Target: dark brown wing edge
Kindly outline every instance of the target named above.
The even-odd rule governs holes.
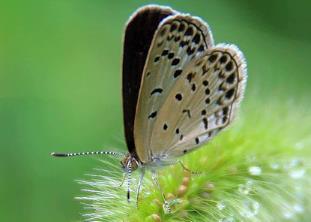
[[[129,20],[125,30],[123,54],[122,81],[123,107],[123,116],[125,136],[128,149],[131,154],[137,156],[136,153],[134,137],[134,122],[137,102],[143,69],[144,68],[145,62],[153,36],[160,22],[166,17],[175,13],[171,8],[153,5],[140,8],[136,11]]]

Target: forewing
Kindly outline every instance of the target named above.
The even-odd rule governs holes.
[[[167,7],[163,7],[154,5],[139,8],[130,18],[126,26],[124,39],[123,58],[123,71],[122,82],[123,104],[124,126],[126,140],[129,151],[131,154],[135,154],[134,133],[133,131],[134,127],[134,122],[137,102],[143,69],[145,64],[146,59],[154,34],[158,27],[160,22],[167,16],[174,14],[173,10]]]
[[[171,124],[169,120],[176,121],[181,118],[181,114],[176,112],[178,107],[175,107],[175,98],[170,98],[172,91],[186,72],[186,68],[204,54],[207,49],[213,45],[213,40],[208,27],[201,19],[183,14],[176,14],[168,17],[161,22],[155,34],[151,44],[144,69],[137,105],[134,127],[134,135],[137,154],[142,162],[149,162],[152,154],[162,152],[168,149],[165,145],[173,141],[175,134],[169,132],[173,130],[164,124]],[[174,102],[174,104],[170,104],[171,110],[164,114],[168,102]]]

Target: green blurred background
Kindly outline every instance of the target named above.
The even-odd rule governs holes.
[[[77,0],[35,1],[1,1],[0,6],[0,156],[0,221],[81,221],[81,205],[72,198],[80,194],[80,186],[73,180],[81,178],[94,167],[99,166],[99,162],[91,158],[75,159],[55,159],[48,156],[51,151],[80,151],[118,148],[126,150],[123,141],[121,98],[121,62],[122,40],[124,25],[131,13],[144,4],[153,3],[169,5],[178,10],[200,16],[208,22],[212,29],[216,43],[231,42],[239,46],[247,58],[249,78],[245,106],[251,102],[260,105],[270,97],[277,97],[281,100],[295,100],[307,102],[306,98],[310,95],[311,76],[310,71],[311,31],[310,27],[311,15],[310,11],[311,3],[304,1],[263,0],[259,1],[236,0],[176,1],[129,1]]]

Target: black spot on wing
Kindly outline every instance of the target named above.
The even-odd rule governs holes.
[[[175,42],[177,42],[182,38],[180,36],[176,36],[174,39]]]
[[[151,93],[151,95],[153,95],[157,93],[160,94],[164,91],[163,90],[162,88],[155,88]]]
[[[205,102],[207,105],[210,104],[210,98],[206,98],[205,101]]]
[[[156,56],[154,59],[154,62],[158,62],[160,58],[160,56]]]
[[[168,58],[171,59],[174,57],[174,53],[172,52],[171,51],[168,55]]]
[[[223,115],[227,115],[229,110],[229,107],[225,107],[224,109],[223,107]]]
[[[198,137],[195,138],[195,142],[198,146],[199,142],[200,142]]]
[[[206,66],[208,65],[203,65],[202,68],[202,76],[206,74],[209,70],[210,69]]]
[[[182,40],[180,43],[180,47],[182,48],[187,45],[189,44],[189,40],[185,41],[186,40]]]
[[[176,65],[180,62],[180,59],[178,58],[174,58],[171,64],[171,65],[175,66]]]
[[[235,73],[231,73],[233,74],[230,74],[228,78],[227,77],[226,82],[230,84],[234,83],[235,79]]]
[[[178,29],[179,32],[183,32],[184,31],[186,26],[185,25],[184,23],[181,23]]]
[[[195,42],[193,43],[198,44],[200,41],[200,37],[201,37],[199,33],[195,33],[197,34],[193,37],[192,42]]]
[[[182,95],[183,94],[179,93],[175,95],[176,100],[181,101],[182,99]]]
[[[208,95],[210,94],[210,89],[208,88],[205,89],[205,94]]]
[[[217,60],[218,56],[217,54],[212,54],[208,59],[211,63],[215,62]]]
[[[228,90],[225,95],[225,96],[227,99],[231,99],[233,97],[235,90],[233,87],[232,89]]]
[[[207,118],[203,118],[203,121],[202,119],[204,126],[205,127],[203,128],[208,129],[208,123]]]
[[[222,119],[222,123],[224,123],[228,120],[228,116],[223,116]]]
[[[224,56],[221,56],[220,61],[219,59],[220,63],[224,64],[222,63],[226,63],[227,59],[228,59],[226,55],[222,55]]]
[[[163,39],[161,42],[160,40],[157,44],[157,47],[161,47],[163,45],[164,41]]]
[[[163,130],[167,130],[168,129],[168,125],[165,123],[163,126]]]
[[[148,119],[152,119],[156,117],[157,113],[157,111],[153,111],[155,112],[150,113],[148,117]]]
[[[190,84],[194,76],[194,73],[188,73],[187,77],[186,77],[189,82]]]
[[[190,26],[189,26],[186,31],[185,34],[185,36],[188,36],[193,35],[193,28]]]
[[[191,90],[194,92],[196,89],[196,85],[193,83],[191,87]]]
[[[218,77],[222,79],[225,78],[225,73],[221,71],[218,73]],[[216,70],[216,69],[215,68],[215,70]]]
[[[232,70],[233,68],[233,62],[231,61],[229,61],[225,67],[226,71],[228,71],[228,72]]]
[[[204,51],[204,45],[202,43],[198,48],[198,52],[200,52]]]
[[[170,50],[166,49],[164,51],[163,49],[161,56],[165,56],[168,55],[169,51]]]
[[[171,33],[172,32],[176,30],[177,28],[177,24],[173,23],[170,28]]]
[[[190,117],[191,119],[191,113],[189,109],[185,109],[181,112],[184,113],[186,113],[189,119]]]
[[[192,55],[195,51],[196,48],[193,48],[190,46],[188,47],[186,53],[187,51],[188,56]]]
[[[182,71],[181,69],[177,69],[174,73],[173,77],[174,75],[174,78],[176,78],[181,75]]]

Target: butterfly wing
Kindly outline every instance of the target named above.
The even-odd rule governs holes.
[[[186,67],[203,56],[206,50],[213,45],[213,39],[208,27],[201,19],[189,15],[176,13],[176,15],[169,16],[162,21],[156,31],[149,50],[144,69],[141,84],[137,105],[134,126],[134,131],[136,151],[140,160],[144,162],[150,161],[152,155],[156,155],[168,149],[166,145],[171,143],[176,133],[172,133],[178,128],[173,129],[174,122],[176,122],[183,116],[178,111],[175,95],[171,99],[172,90],[186,80],[181,80],[186,72]],[[169,102],[173,103],[169,106],[173,109],[168,110],[166,106]]]
[[[154,155],[162,159],[169,158],[174,158],[194,149],[207,142],[219,132],[230,124],[233,119],[240,101],[243,97],[246,80],[246,64],[243,56],[236,46],[230,45],[224,45],[222,44],[207,50],[205,54],[198,59],[193,61],[185,69],[185,71],[174,85],[165,101],[162,105],[152,134],[151,143],[152,151]],[[167,129],[163,131],[163,124],[167,124]],[[181,99],[177,99],[177,95],[181,95]]]
[[[133,132],[137,101],[142,74],[149,48],[155,32],[160,22],[167,16],[174,14],[173,10],[167,7],[162,7],[150,5],[138,9],[130,18],[126,26],[124,39],[123,58],[123,68],[122,85],[123,103],[124,127],[126,140],[129,151],[131,154],[135,154],[134,132]]]

